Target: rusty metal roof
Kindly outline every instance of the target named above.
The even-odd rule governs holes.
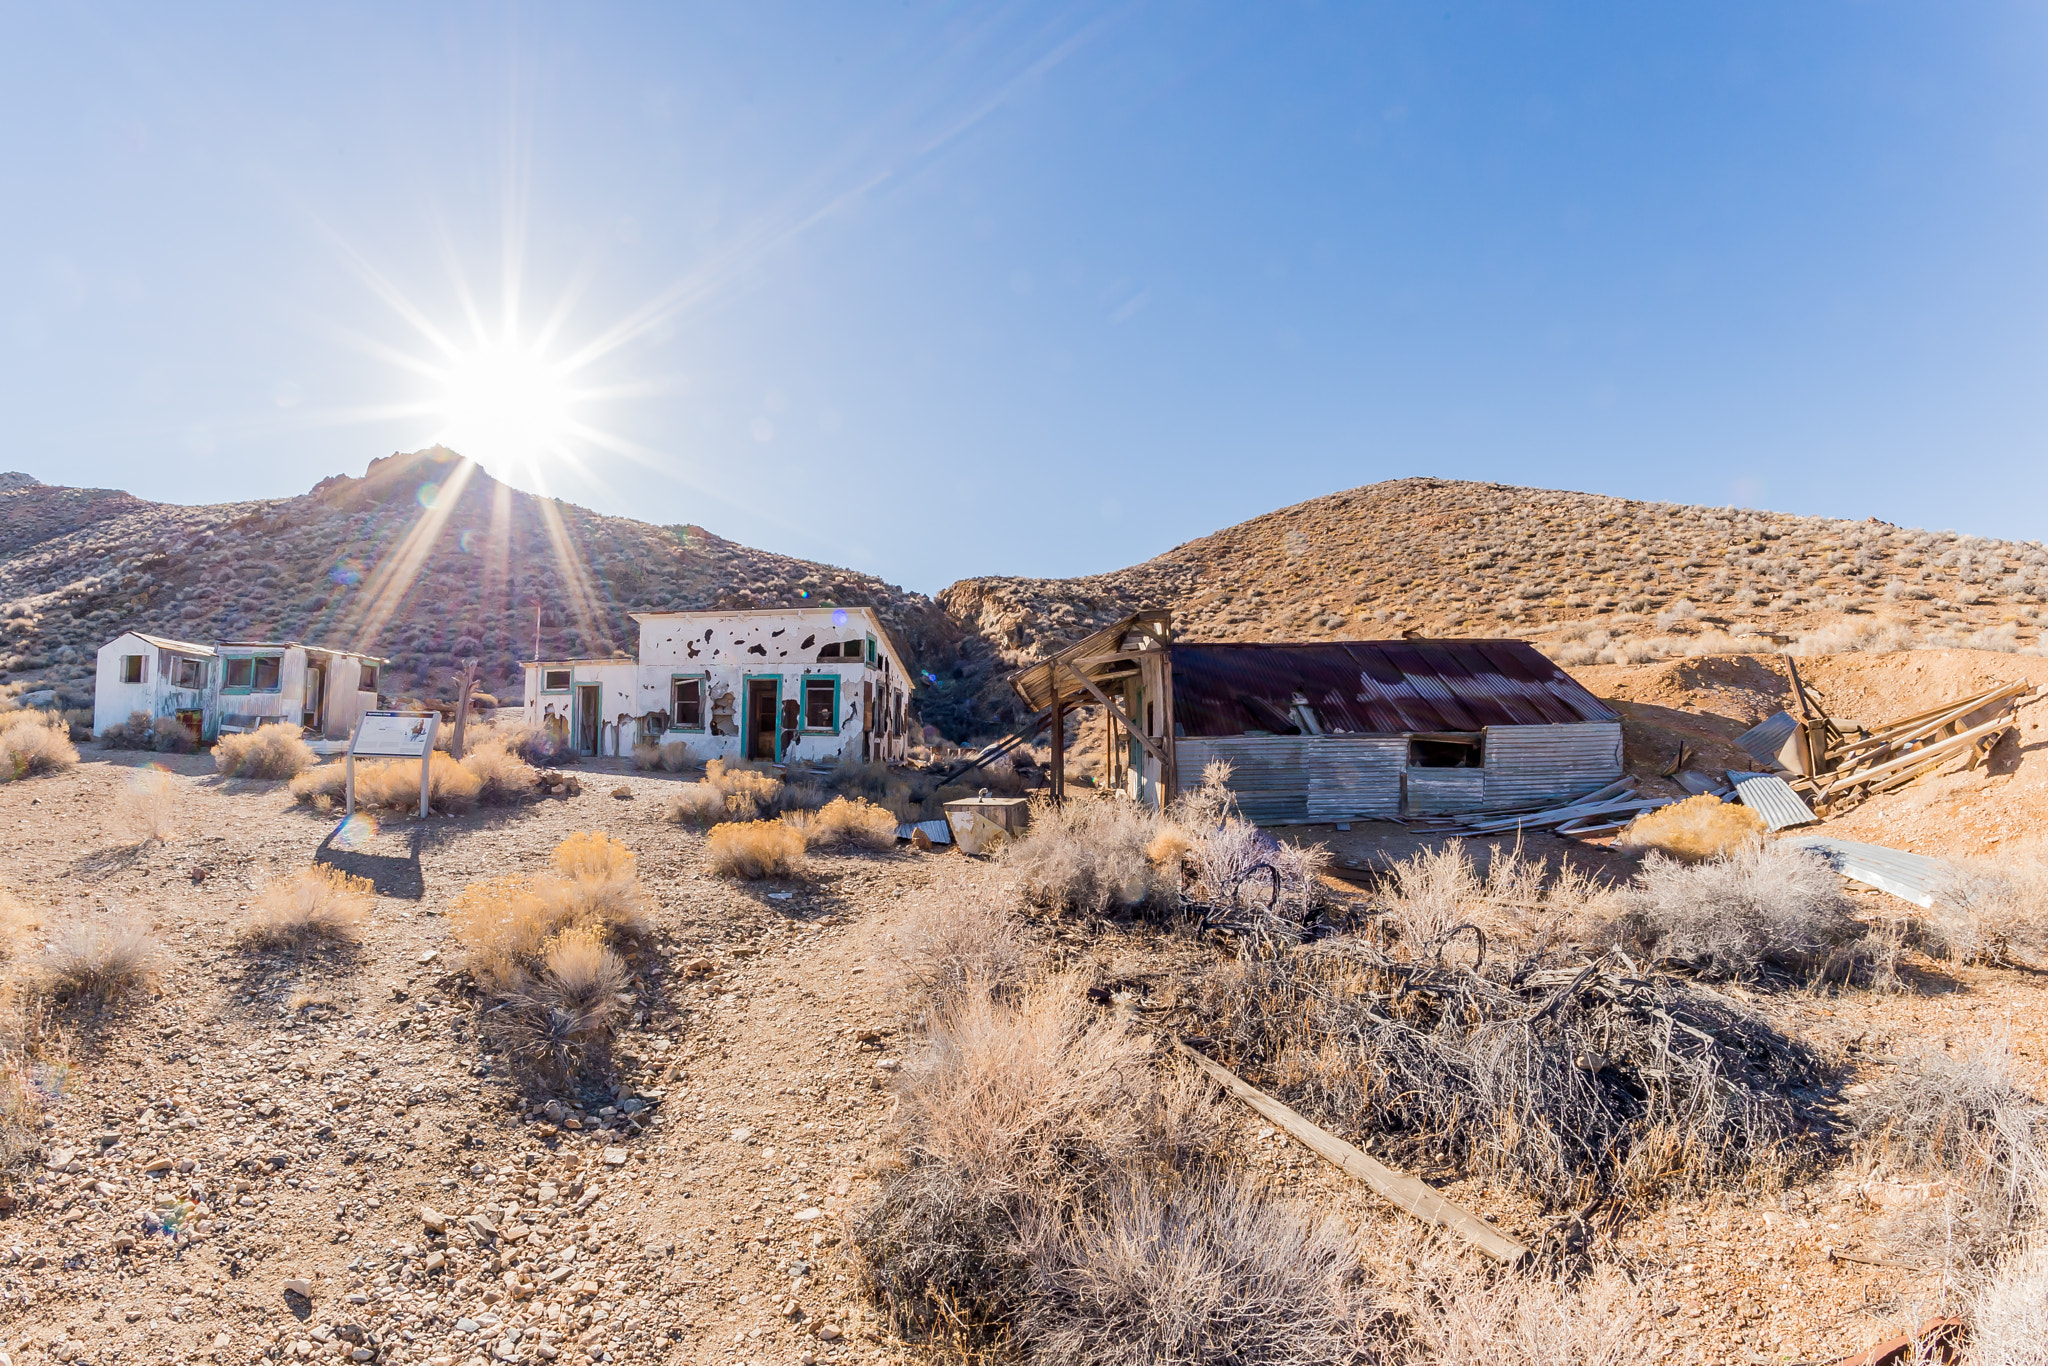
[[[1306,699],[1324,732],[1378,734],[1478,731],[1489,726],[1617,722],[1617,714],[1526,642],[1515,639],[1360,641],[1294,644],[1174,644],[1171,648],[1175,719],[1187,736],[1229,736],[1252,730],[1289,733],[1296,695]]]

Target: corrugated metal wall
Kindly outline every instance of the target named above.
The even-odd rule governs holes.
[[[1407,743],[1401,736],[1242,736],[1180,739],[1177,743],[1177,762],[1183,786],[1194,786],[1208,761],[1220,759],[1232,764],[1231,788],[1245,817],[1262,824],[1396,815],[1400,810],[1401,775],[1405,766]]]
[[[1183,738],[1176,743],[1182,785],[1195,786],[1207,761],[1220,758],[1232,764],[1231,788],[1245,817],[1260,823],[1322,821],[1416,813],[1477,811],[1569,799],[1613,781],[1622,773],[1622,738],[1618,722],[1492,727],[1485,732],[1485,769],[1407,769],[1408,742],[1404,736],[1251,736]]]
[[[1491,727],[1485,733],[1485,807],[1502,808],[1575,797],[1622,776],[1622,734],[1617,721],[1537,726]]]

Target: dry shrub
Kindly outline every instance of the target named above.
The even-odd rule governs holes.
[[[1612,894],[1587,874],[1566,864],[1552,877],[1546,860],[1527,858],[1518,843],[1505,849],[1494,845],[1484,874],[1477,869],[1465,840],[1447,840],[1443,845],[1394,862],[1370,903],[1404,956],[1418,960],[1440,952],[1466,927],[1475,927],[1481,935],[1469,937],[1474,948],[1481,942],[1526,953],[1538,952],[1572,940],[1598,921]]]
[[[879,851],[892,849],[896,846],[899,824],[894,814],[884,808],[862,800],[836,797],[805,819],[797,819],[797,812],[784,816],[785,822],[802,831],[809,847],[852,848]]]
[[[1932,955],[1960,962],[1992,963],[2037,961],[2048,948],[2048,864],[2036,850],[2018,850],[1992,859],[1976,859],[1954,863],[1950,875],[1936,891],[1936,905],[1916,921],[1916,939]]]
[[[775,802],[776,809],[783,812],[810,812],[818,810],[827,804],[829,795],[823,784],[807,779],[785,780]]]
[[[1787,844],[1747,844],[1726,858],[1689,865],[1653,853],[1619,899],[1623,911],[1610,930],[1628,950],[1660,962],[1677,961],[1710,978],[1747,980],[1773,971],[1806,978],[1839,979],[1865,973],[1878,957],[1878,946],[1868,941],[1868,928],[1853,918],[1836,874],[1822,858]]]
[[[69,726],[55,714],[32,710],[0,712],[0,782],[13,781],[67,769],[77,764],[78,752],[69,737]]]
[[[1001,856],[1005,867],[1016,876],[1023,894],[1032,903],[1053,909],[1100,915],[1114,907],[1167,903],[1178,893],[1178,873],[1154,865],[1146,855],[1159,831],[1159,816],[1122,797],[1091,799],[1076,797],[1059,806],[1039,799],[1032,803],[1030,825],[1021,837],[1006,845]]]
[[[1008,998],[1023,984],[1039,956],[1028,936],[1028,928],[998,902],[981,896],[947,896],[935,898],[899,932],[898,941],[908,980],[927,1002],[943,1006],[972,993]]]
[[[246,941],[261,946],[300,945],[316,939],[351,940],[375,903],[374,884],[328,865],[317,864],[268,882],[256,897],[244,934]]]
[[[698,782],[679,785],[670,795],[664,813],[665,819],[671,823],[706,829],[724,820],[726,815],[725,795],[707,783]]]
[[[1435,1366],[1627,1366],[1656,1357],[1651,1333],[1657,1322],[1646,1294],[1613,1266],[1602,1266],[1580,1284],[1568,1285],[1533,1273],[1490,1277],[1440,1252],[1427,1258],[1407,1290],[1406,1321],[1414,1351],[1406,1359]]]
[[[753,880],[768,878],[790,878],[799,874],[805,866],[806,839],[803,832],[783,822],[748,822],[716,824],[709,832],[706,843],[706,866],[713,875]]]
[[[634,744],[631,760],[635,769],[645,771],[662,771],[678,773],[694,765],[695,761],[686,742],[677,740],[660,742],[644,741]]]
[[[1617,842],[1620,847],[1635,851],[1655,851],[1683,862],[1692,863],[1728,856],[1747,845],[1760,841],[1767,828],[1762,818],[1746,806],[1704,794],[1640,814],[1624,829]]]
[[[618,998],[630,982],[626,965],[595,926],[571,926],[547,940],[534,975],[521,974],[490,1013],[491,1022],[514,1062],[530,1072],[560,1084],[597,1069],[607,1060],[620,1004]]]
[[[1670,1189],[1703,1190],[1730,1181],[1766,1185],[1809,1156],[1810,1132],[1823,1123],[1810,1092],[1832,1076],[1823,1058],[1739,1002],[1692,985],[1615,963],[1608,973],[1500,953],[1478,967],[1392,959],[1362,941],[1342,937],[1224,964],[1199,982],[1194,1005],[1200,1033],[1217,1041],[1227,1064],[1332,1130],[1405,1167],[1446,1167],[1524,1188],[1553,1208],[1571,1208],[1597,1197],[1644,1202]]]
[[[103,1006],[148,982],[158,947],[139,921],[124,918],[107,921],[74,921],[58,929],[45,947],[38,965],[39,986],[58,1003],[81,1002]]]
[[[217,771],[226,776],[269,779],[291,779],[317,764],[318,757],[302,737],[299,728],[283,724],[261,725],[250,733],[221,735],[213,748],[213,758]]]
[[[115,801],[115,817],[118,827],[136,843],[167,842],[176,832],[178,785],[174,775],[151,764],[132,771]]]
[[[505,804],[533,798],[539,791],[539,775],[505,746],[485,741],[459,761],[439,749],[429,755],[429,809],[457,815],[485,803]],[[421,774],[417,760],[399,758],[356,762],[356,799],[359,809],[418,810]],[[291,791],[298,801],[326,810],[345,801],[346,765],[339,762],[311,769],[292,780]]]
[[[887,765],[878,761],[862,760],[851,752],[840,755],[823,775],[825,785],[837,793],[879,801],[889,796],[892,777]]]
[[[2048,1361],[2048,1241],[2037,1239],[2004,1256],[1992,1273],[1970,1296],[1969,1317],[1972,1326],[1971,1359],[1977,1366],[2044,1366]]]
[[[2017,1077],[2010,1051],[1996,1040],[1978,1051],[1958,1054],[1931,1051],[1907,1057],[1874,1081],[1852,1088],[1850,1112],[1862,1161],[1892,1172],[1946,1176],[1951,1183],[1941,1240],[1989,1247],[2048,1213],[2048,1110]]]
[[[1230,1118],[1191,1073],[1161,1074],[1150,1041],[1120,1021],[1093,1013],[1078,981],[1054,978],[1000,1000],[985,992],[963,992],[932,1013],[926,1048],[905,1068],[899,1112],[905,1124],[904,1165],[854,1225],[868,1286],[904,1330],[948,1330],[991,1341],[1005,1337],[1023,1359],[1086,1366],[1148,1362],[1303,1363],[1351,1360],[1362,1346],[1362,1298],[1352,1284],[1356,1255],[1333,1225],[1312,1225],[1292,1206],[1264,1200],[1229,1180],[1223,1159]]]
[[[760,770],[731,766],[721,758],[707,762],[704,783],[722,796],[728,818],[735,821],[756,821],[773,809],[783,786],[779,779]]]
[[[548,1081],[561,1082],[607,1067],[612,1026],[628,976],[625,964],[610,945],[645,932],[644,899],[631,849],[597,832],[580,832],[563,841],[553,853],[551,874],[535,877],[509,876],[467,886],[456,896],[450,915],[452,930],[467,952],[466,970],[491,999],[486,1020],[517,1062]]]
[[[580,756],[570,741],[551,736],[544,728],[522,722],[493,723],[477,743],[490,743],[509,752],[528,765],[539,768],[578,763]]]
[[[5,891],[0,889],[0,964],[18,960],[25,954],[35,931],[41,928],[42,917]]]
[[[153,718],[147,713],[135,710],[125,721],[102,731],[97,739],[102,748],[151,751],[182,754],[191,752],[195,747],[189,730],[173,717]]]

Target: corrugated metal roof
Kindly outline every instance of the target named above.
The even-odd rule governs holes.
[[[211,647],[191,642],[185,642],[153,635],[138,631],[127,633],[157,648],[205,657],[213,657],[215,652]]]
[[[1954,874],[1951,866],[1943,861],[1890,848],[1813,835],[1790,837],[1784,843],[1820,854],[1842,875],[1891,894],[1924,909],[1933,907],[1936,891]]]
[[[1798,720],[1788,712],[1780,711],[1737,738],[1736,743],[1761,762],[1779,767],[1777,756],[1798,726]]]
[[[1813,812],[1784,779],[1774,774],[1729,770],[1726,778],[1734,784],[1739,801],[1764,819],[1770,832],[1813,823],[1818,819]]]
[[[1461,639],[1333,642],[1302,644],[1175,644],[1171,647],[1175,719],[1187,736],[1231,737],[1249,730],[1278,731],[1298,693],[1307,699],[1325,732],[1369,734],[1482,730],[1487,727],[1618,721],[1616,714],[1525,641]]]

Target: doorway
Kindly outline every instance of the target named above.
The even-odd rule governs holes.
[[[306,678],[304,708],[302,714],[302,726],[316,730],[322,729],[322,714],[324,698],[325,666],[309,663]]]
[[[187,731],[192,743],[196,746],[202,743],[204,718],[201,710],[178,710],[175,714],[176,721]]]
[[[747,680],[745,758],[752,760],[778,761],[779,756],[777,727],[780,686],[780,678]]]
[[[578,753],[595,758],[599,751],[601,692],[600,685],[579,685],[577,689],[576,724]]]

